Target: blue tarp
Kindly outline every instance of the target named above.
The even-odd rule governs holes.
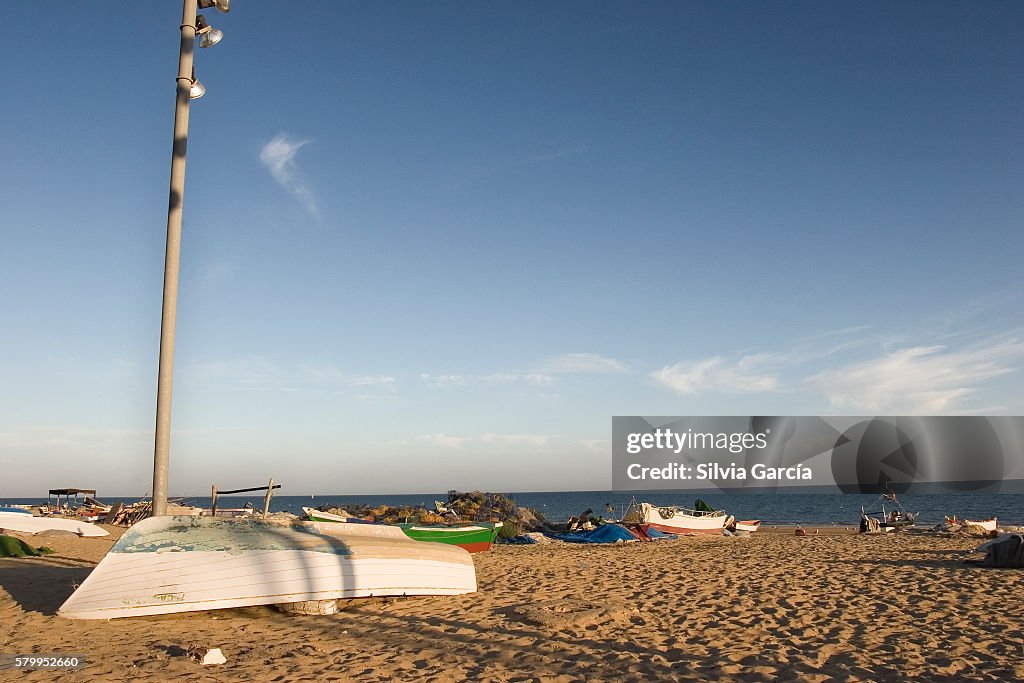
[[[648,526],[646,530],[646,534],[651,540],[658,539],[668,539],[677,538],[676,534],[671,534],[663,532],[657,529],[652,526]]]
[[[637,537],[624,527],[617,524],[604,524],[590,531],[556,534],[546,534],[551,537],[562,541],[576,543],[614,543],[618,541],[636,541]]]
[[[518,535],[518,536],[502,539],[497,539],[498,544],[513,544],[517,545],[536,544],[537,542],[535,539],[525,535]]]

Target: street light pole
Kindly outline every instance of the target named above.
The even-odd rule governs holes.
[[[167,511],[167,500],[174,349],[183,201],[185,181],[186,152],[191,92],[193,81],[193,55],[195,47],[197,0],[184,0],[176,94],[167,226],[159,364],[153,479],[153,516],[165,516]]]

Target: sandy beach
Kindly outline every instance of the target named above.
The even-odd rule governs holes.
[[[964,564],[978,539],[911,536],[867,537],[835,530],[799,539],[782,530],[765,530],[746,538],[694,537],[644,544],[584,546],[557,543],[528,546],[497,546],[490,552],[475,555],[479,592],[462,596],[352,600],[334,616],[295,616],[260,607],[108,621],[70,621],[54,616],[57,609],[123,531],[109,526],[112,535],[101,539],[23,536],[32,545],[48,545],[57,552],[45,558],[0,559],[0,653],[79,653],[89,660],[84,670],[57,674],[41,671],[0,674],[5,680],[126,681],[194,680],[221,681],[425,680],[562,681],[771,681],[1024,680],[1024,575],[1018,570],[991,570]],[[193,647],[220,647],[228,661],[225,665],[202,667],[185,653]]]

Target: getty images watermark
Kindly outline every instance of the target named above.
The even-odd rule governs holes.
[[[685,489],[764,492],[768,490],[820,490],[821,486],[835,487],[844,492],[908,491],[912,486],[925,484],[958,490],[998,490],[1005,480],[1024,480],[1024,417],[882,417],[813,416],[633,417],[613,417],[613,485],[616,490]]]

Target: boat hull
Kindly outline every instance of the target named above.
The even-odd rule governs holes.
[[[760,526],[760,520],[743,520],[741,521],[735,521],[735,527],[736,531],[744,531],[752,533],[757,531]]]
[[[107,530],[87,522],[70,519],[47,517],[37,517],[16,512],[0,512],[0,529],[33,534],[52,530],[69,532],[86,537],[101,537],[110,534]]]
[[[412,524],[403,524],[397,526],[412,540],[449,544],[458,546],[471,553],[488,551],[496,539],[497,535],[502,523],[484,524],[455,527],[445,527],[423,526]]]
[[[666,508],[658,508],[646,503],[641,504],[642,523],[647,524],[660,531],[667,533],[686,535],[698,534],[721,535],[729,518],[722,512],[707,514],[691,515],[681,511],[672,511]]]
[[[998,526],[998,522],[997,518],[991,518],[991,519],[982,521],[968,520],[963,520],[963,525],[970,525],[978,527],[989,532],[993,532],[997,530]]]
[[[107,619],[248,606],[375,596],[424,595],[455,595],[476,591],[475,571],[471,557],[461,549],[412,542],[397,530],[382,526],[312,522],[288,526],[255,520],[235,520],[189,516],[152,518],[139,523],[128,531],[58,611],[59,616],[76,619]]]
[[[304,513],[310,521],[321,522],[327,522],[350,523],[349,518],[343,517],[332,513],[320,511],[312,508],[304,507],[302,509]]]

